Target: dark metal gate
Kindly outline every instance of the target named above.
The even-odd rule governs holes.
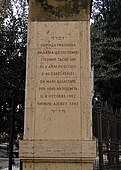
[[[94,170],[121,170],[121,119],[120,110],[114,112],[113,110],[109,109],[106,105],[106,103],[99,102],[95,105],[97,106],[93,108],[93,131],[94,135],[97,139],[97,156],[94,167]]]

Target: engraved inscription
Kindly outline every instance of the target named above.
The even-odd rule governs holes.
[[[80,42],[77,40],[72,41],[72,38],[75,38],[75,35],[78,36],[78,32],[76,33],[75,32],[73,33],[68,30],[64,34],[61,30],[58,36],[58,32],[55,31],[55,35],[51,31],[46,28],[45,29],[47,30],[44,31],[47,37],[46,40],[42,37],[40,37],[41,41],[38,43],[39,47],[37,51],[37,69],[36,73],[37,81],[37,107],[46,108],[44,107],[49,108],[51,114],[67,114],[68,112],[68,108],[79,108],[80,110]]]
[[[33,122],[35,130],[34,131],[36,140],[54,140],[60,140],[81,139],[81,130],[80,126],[82,122],[81,115],[81,110],[80,105],[82,104],[80,87],[82,83],[80,83],[81,79],[80,77],[82,73],[81,66],[83,50],[84,45],[81,44],[83,34],[80,30],[81,25],[80,22],[34,22],[36,30],[36,35],[34,40],[35,44],[31,45],[31,41],[29,41],[32,53],[33,53],[32,58],[35,64],[29,66],[35,69],[31,70],[32,74],[32,84],[33,82],[32,91],[32,95],[34,103],[31,107],[35,107],[31,109],[33,109],[34,120]]]

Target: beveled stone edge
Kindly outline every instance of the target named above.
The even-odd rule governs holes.
[[[33,163],[93,163],[95,159],[96,158],[85,158],[87,159],[81,158],[25,158],[27,159],[23,158],[21,158],[19,159],[23,162],[27,162],[28,164],[28,162]]]
[[[38,141],[34,140],[22,140],[24,141],[20,141],[20,149],[19,156],[21,160],[29,162],[70,162],[93,162],[96,156],[96,145],[95,141],[89,140],[90,141],[85,140],[81,141],[71,140],[42,140]],[[49,153],[48,151],[49,149]]]

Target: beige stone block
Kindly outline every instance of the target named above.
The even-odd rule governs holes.
[[[69,137],[66,138],[71,138],[71,130],[69,130],[69,134],[67,134],[69,129],[72,129],[72,138],[75,138],[77,135],[80,139],[80,130],[78,133],[77,126],[82,132],[82,138],[87,139],[91,137],[91,115],[91,95],[90,90],[91,86],[90,75],[90,64],[89,35],[89,23],[85,21],[85,22],[60,22],[52,23],[48,22],[44,23],[38,23],[34,22],[30,24],[31,31],[35,30],[35,36],[33,41],[35,41],[35,37],[37,36],[36,43],[37,45],[35,49],[29,44],[29,52],[30,64],[28,68],[28,75],[33,78],[27,78],[27,88],[28,86],[26,97],[26,108],[36,108],[35,115],[36,127],[36,138],[39,139],[43,136],[43,138],[51,138],[55,137],[59,133],[59,129],[64,130],[63,135],[58,135],[59,139],[64,138],[65,134]],[[55,51],[75,51],[78,53],[70,54],[51,54],[41,53],[46,50]],[[72,79],[76,81],[76,83],[68,84],[60,84],[56,82],[63,79],[70,80]],[[75,75],[50,75],[46,73],[50,73],[63,72],[74,72]],[[78,89],[76,90],[57,90],[58,87],[62,88],[62,87],[66,88],[70,86]],[[66,65],[77,66],[74,68],[58,68],[61,65]],[[72,124],[70,123],[74,124],[76,133],[74,137],[74,128],[65,127]],[[50,58],[56,59],[52,61],[48,61],[49,57]],[[76,113],[77,117],[76,120],[73,113]],[[76,44],[74,45],[69,45],[65,46],[64,44]],[[75,122],[71,120],[75,119],[78,123],[73,123]],[[48,68],[52,67],[57,65],[57,68]],[[47,81],[53,82],[55,83],[47,83]],[[65,62],[61,59],[66,58]],[[51,97],[54,96],[60,96],[62,97]],[[62,121],[67,119],[67,126],[66,121]],[[57,127],[55,131],[54,126]],[[88,31],[88,37],[86,35]],[[70,59],[76,59],[73,61]],[[59,58],[63,61],[57,59]],[[59,119],[61,121],[59,124]],[[73,97],[66,97],[71,96]]]
[[[46,140],[42,141],[38,141],[35,143],[34,156],[37,158],[43,158],[41,159],[46,158],[44,159],[48,158],[53,161],[57,160],[58,162],[62,161],[66,158],[71,161],[71,157],[73,162],[73,158],[78,159],[80,158],[81,152],[81,148],[80,141],[79,141],[72,140],[74,141],[69,140],[71,141],[67,140],[69,141],[63,140],[64,141],[60,140],[61,141],[57,140],[48,141],[50,140]],[[60,160],[61,159],[63,160]]]
[[[20,140],[19,143],[20,148],[19,152],[19,156],[23,158],[33,158],[34,156],[34,141],[30,140],[31,141],[25,140]]]
[[[81,82],[80,80],[81,84],[80,86],[81,86],[80,92],[81,90],[81,106],[84,111],[87,107],[91,112],[92,105],[91,101],[92,103],[91,99],[92,99],[91,89],[92,87],[91,84],[91,79],[87,78],[81,78]]]
[[[32,169],[37,170],[92,170],[93,168],[93,164],[89,162],[85,163],[34,163],[26,162],[23,164],[23,168],[25,168],[25,170],[34,170]]]
[[[80,21],[80,41],[84,43],[81,43],[81,77],[85,77],[89,78],[91,73],[91,59],[90,52],[91,54],[90,47],[90,26],[89,22],[85,21],[81,22],[83,21]]]
[[[87,161],[85,160],[89,161],[90,159],[90,161],[95,159],[96,151],[96,141],[89,140],[91,141],[87,140],[83,140],[82,138],[82,147],[81,145],[82,153],[82,157],[83,161]]]
[[[42,48],[47,50],[52,49],[56,49],[60,50],[64,48],[66,49],[70,48],[69,44],[70,44],[74,45],[70,47],[72,48],[76,48],[75,47],[79,49],[80,47],[79,29],[79,22],[38,22],[37,25],[38,30],[37,33],[37,42],[36,42],[38,50],[40,50]],[[68,44],[68,45],[64,46],[64,43]]]
[[[35,108],[36,102],[36,79],[32,77],[33,78],[29,77],[31,78],[28,77],[26,81],[26,86],[25,93],[26,91],[25,102],[25,108]]]
[[[38,37],[37,32],[37,22],[29,22],[28,27],[28,50],[31,49],[37,49],[37,35]]]
[[[80,139],[81,137],[81,130],[80,126],[81,122],[80,112],[80,108],[77,107],[73,108],[68,108],[61,106],[63,107],[57,107],[53,108],[49,107],[40,107],[36,108],[36,113],[35,120],[36,124],[35,125],[35,139],[39,140],[40,139],[64,139]]]
[[[26,170],[34,170],[34,166],[35,168],[34,163],[28,162],[24,162],[23,165],[23,169]]]
[[[81,139],[82,137],[82,141],[83,140],[91,139],[90,140],[92,139],[92,123],[90,115],[92,113],[88,111],[84,111],[86,112],[83,112],[82,117],[81,128],[82,126],[82,134],[81,132],[82,136]]]
[[[29,140],[34,140],[35,136],[35,109],[31,108],[27,108],[26,107],[25,112],[24,125],[25,123],[24,128],[24,139]]]
[[[38,170],[92,170],[93,168],[91,164],[92,163],[39,163],[41,164],[37,163],[35,165],[35,169]]]
[[[87,162],[83,163],[81,165],[81,170],[93,170],[93,163]]]
[[[46,161],[50,160],[50,162],[84,162],[86,161],[91,162],[94,158],[95,156],[96,146],[94,141],[90,141],[72,140],[38,140],[34,141],[20,141],[20,145],[21,147],[20,152],[20,156],[22,159],[23,161],[24,159],[26,160],[34,158],[36,163],[39,159],[39,161]]]
[[[81,81],[81,82],[85,82],[82,84],[81,85],[81,101],[80,99],[81,104],[80,105],[81,109],[82,121],[82,125],[81,125],[83,130],[82,133],[82,139],[91,139],[92,137],[92,99],[91,86],[91,82],[89,78],[87,78],[83,77]]]
[[[33,49],[29,49],[27,53],[27,59],[26,63],[27,61],[26,66],[26,71],[27,69],[26,74],[26,78],[34,78],[36,74],[36,56],[37,56],[35,48],[33,51]]]

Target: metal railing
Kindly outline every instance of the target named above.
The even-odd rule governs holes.
[[[93,131],[94,135],[97,139],[97,155],[96,159],[94,163],[94,170],[121,170],[121,138],[120,134],[121,130],[121,117],[119,112],[114,112],[108,108],[104,106],[105,105],[100,102],[93,108]]]

